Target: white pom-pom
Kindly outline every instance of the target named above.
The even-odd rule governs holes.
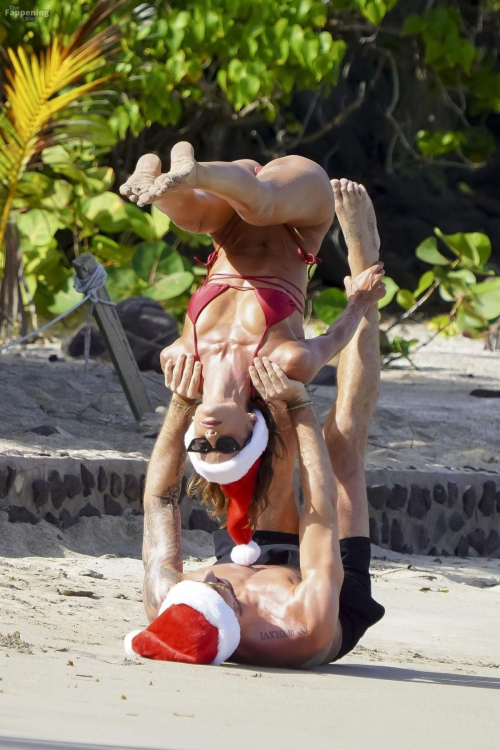
[[[231,559],[234,563],[246,566],[254,564],[259,558],[261,551],[259,545],[253,541],[252,541],[247,544],[238,545],[233,548],[231,552]]]
[[[133,649],[132,642],[136,635],[143,632],[142,630],[134,630],[127,634],[124,639],[124,646],[126,657],[131,660],[136,659],[141,659],[140,655],[136,653]]]

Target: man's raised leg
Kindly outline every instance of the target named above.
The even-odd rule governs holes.
[[[337,400],[325,424],[324,432],[338,488],[339,539],[369,535],[369,520],[365,476],[365,455],[369,427],[378,396],[380,375],[379,331],[377,309],[373,307],[369,309],[353,338],[341,354],[337,374],[338,387]],[[351,273],[354,277],[378,261],[380,243],[376,227],[376,219],[372,203],[364,187],[346,180],[333,180],[332,184],[338,218],[346,240]]]

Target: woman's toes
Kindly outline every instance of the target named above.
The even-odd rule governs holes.
[[[347,192],[348,180],[345,178],[341,178],[340,182],[341,188],[342,193],[344,194]]]
[[[341,200],[342,198],[340,181],[337,179],[332,179],[331,182],[335,200]]]
[[[138,196],[134,194],[130,194],[129,197],[130,202],[134,203],[138,202],[139,198]]]
[[[355,193],[354,187],[354,183],[352,181],[348,181],[347,187],[347,191],[350,196],[353,196]]]

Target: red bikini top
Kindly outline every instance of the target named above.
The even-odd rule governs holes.
[[[236,274],[219,272],[209,273],[218,258],[218,248],[209,255],[207,262],[203,262],[196,258],[197,262],[207,267],[209,272],[203,286],[198,289],[191,298],[187,310],[187,315],[193,324],[195,357],[199,359],[196,323],[202,311],[216,298],[230,288],[245,291],[254,291],[265,317],[265,327],[255,350],[254,357],[256,356],[269,329],[293,314],[296,310],[303,314],[305,303],[305,295],[297,285],[279,276],[267,275],[257,275],[243,276]],[[263,281],[270,286],[264,287],[244,287],[218,281],[214,279],[239,279],[243,281]],[[298,242],[297,252],[302,261],[309,266],[309,274],[312,266],[321,262],[317,257],[305,251]],[[296,242],[298,238],[288,225],[284,225]],[[252,398],[259,397],[252,385]]]

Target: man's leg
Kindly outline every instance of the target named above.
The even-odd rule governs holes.
[[[379,333],[377,309],[372,307],[363,319],[356,334],[341,354],[337,373],[338,389],[337,400],[325,424],[324,433],[337,483],[338,501],[339,539],[357,536],[369,536],[369,520],[365,476],[365,455],[369,427],[378,396],[380,375]],[[348,259],[352,276],[356,276],[379,259],[379,242],[373,205],[364,187],[345,180],[333,180],[332,185],[335,198],[336,210],[348,247]]]

